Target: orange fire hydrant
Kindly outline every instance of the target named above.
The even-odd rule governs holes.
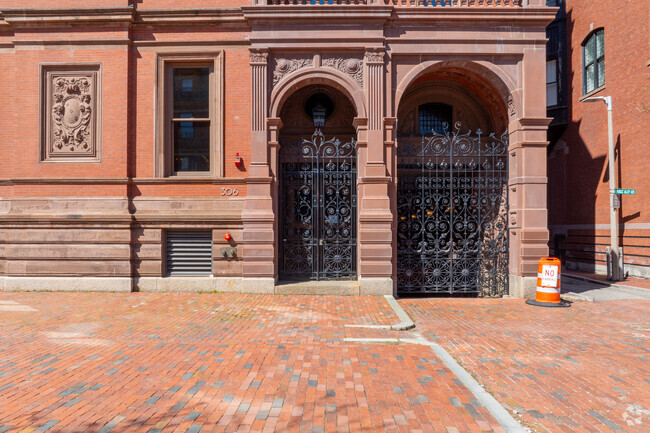
[[[567,307],[571,304],[562,301],[560,297],[561,289],[561,261],[554,257],[546,257],[539,260],[536,295],[536,300],[527,300],[526,303],[532,305],[548,307]]]

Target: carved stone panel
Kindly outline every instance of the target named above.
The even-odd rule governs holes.
[[[323,66],[330,67],[338,70],[349,76],[361,87],[363,87],[363,62],[361,56],[349,56],[345,57],[337,56],[323,56],[322,63]]]
[[[299,69],[306,67],[311,67],[313,64],[313,56],[284,56],[280,57],[274,58],[273,67],[273,85],[277,84],[283,77]]]
[[[42,103],[41,120],[41,161],[50,161],[74,162],[79,161],[100,161],[100,130],[99,126],[101,105],[99,101],[100,89],[100,76],[101,64],[81,64],[79,65],[42,65],[42,75],[41,98]]]

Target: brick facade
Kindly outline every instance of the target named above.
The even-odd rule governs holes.
[[[509,223],[511,232],[510,275],[518,294],[534,279],[536,258],[546,253],[546,200],[530,200],[529,195],[545,197],[544,139],[547,121],[539,95],[543,94],[543,78],[537,73],[544,60],[544,27],[553,16],[541,0],[457,3],[450,7],[414,7],[398,1],[324,5],[274,5],[270,2],[139,0],[87,1],[82,8],[70,9],[65,2],[50,0],[0,1],[0,108],[0,219],[0,275],[5,289],[85,288],[99,290],[170,290],[185,287],[191,290],[272,291],[278,275],[277,238],[277,145],[282,123],[280,111],[286,99],[305,86],[325,85],[347,97],[357,113],[354,121],[359,143],[360,212],[359,279],[373,286],[363,293],[393,293],[396,274],[393,229],[395,222],[394,128],[401,96],[415,87],[443,78],[472,94],[492,126],[510,130],[511,198]],[[216,102],[223,135],[220,161],[224,176],[168,176],[157,171],[157,158],[171,158],[161,154],[160,116],[160,59],[166,56],[200,56],[212,51],[222,56],[222,98]],[[46,64],[68,68],[90,64],[101,66],[101,139],[99,161],[43,161],[43,69]],[[165,269],[164,233],[171,229],[203,229],[213,231],[213,279],[166,278]],[[314,59],[310,66],[274,83],[278,59],[290,56]],[[362,71],[356,78],[328,63],[316,64],[326,57],[360,59]],[[236,257],[223,257],[221,247],[236,247]],[[243,159],[241,168],[234,165],[236,153]],[[511,28],[502,29],[504,19]]]
[[[613,2],[594,2],[583,0],[566,0],[567,38],[566,43],[569,115],[566,129],[556,142],[551,144],[548,161],[549,173],[549,223],[552,253],[565,258],[568,267],[592,271],[604,272],[606,266],[605,253],[610,237],[607,113],[604,103],[583,103],[582,45],[590,34],[597,29],[604,29],[605,63],[605,85],[587,96],[611,96],[613,103],[613,121],[616,158],[617,187],[637,189],[637,196],[623,196],[619,212],[620,244],[623,248],[625,270],[631,275],[650,277],[650,225],[647,189],[650,184],[647,132],[650,102],[650,75],[648,3],[635,1]]]

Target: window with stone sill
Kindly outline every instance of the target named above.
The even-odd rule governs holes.
[[[588,94],[597,89],[605,85],[604,38],[604,30],[600,29],[591,33],[582,45],[583,59],[583,95]]]
[[[189,176],[223,176],[222,154],[222,138],[223,124],[221,115],[223,102],[221,53],[210,53],[198,55],[159,55],[158,89],[159,93],[158,126],[156,177]]]

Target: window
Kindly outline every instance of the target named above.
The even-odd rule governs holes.
[[[158,105],[155,176],[221,176],[223,172],[222,151],[223,124],[222,119],[222,66],[220,53],[209,53],[198,55],[158,55]]]
[[[449,131],[452,126],[452,107],[446,104],[438,103],[427,103],[429,104],[424,104],[419,107],[419,131],[421,135],[431,134],[433,130],[435,133],[443,134]],[[446,130],[444,125],[446,122]]]
[[[587,94],[605,85],[604,44],[604,30],[600,29],[591,34],[583,45],[583,94]]]
[[[548,60],[546,63],[546,95],[547,107],[556,106],[558,103],[558,91],[557,68],[557,60]]]

